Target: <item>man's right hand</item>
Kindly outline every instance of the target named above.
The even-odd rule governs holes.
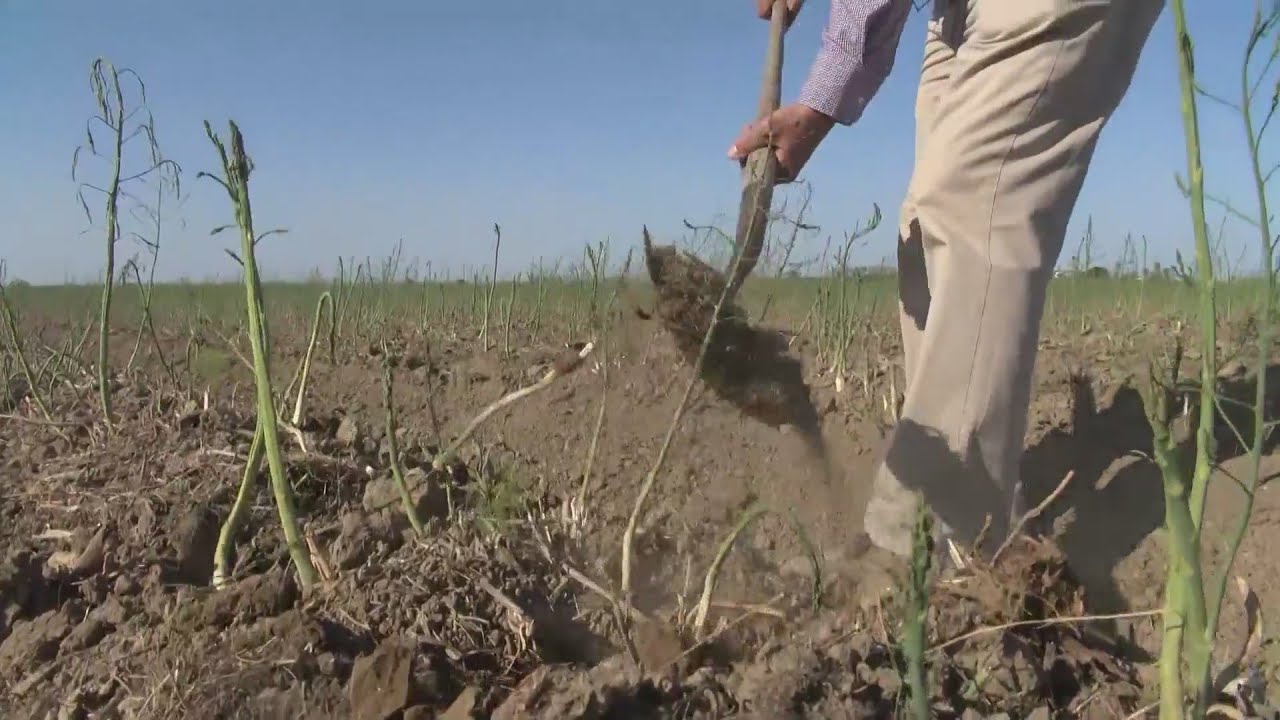
[[[777,181],[783,183],[793,181],[833,126],[833,119],[800,103],[794,103],[783,106],[767,117],[749,124],[734,141],[727,154],[732,159],[744,164],[752,151],[771,145],[778,162]]]
[[[784,22],[785,26],[789,27],[804,4],[804,0],[785,0],[787,12]],[[770,20],[772,13],[772,7],[775,0],[756,0],[756,8],[758,17],[765,20]]]

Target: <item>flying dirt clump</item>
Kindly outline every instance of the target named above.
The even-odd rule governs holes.
[[[809,386],[804,381],[800,361],[788,352],[786,337],[779,331],[751,326],[743,309],[728,299],[721,308],[699,375],[720,397],[739,408],[744,414],[772,427],[787,425],[799,432],[809,450],[825,463],[827,458],[821,431],[820,416],[811,399]],[[646,229],[644,233],[644,249],[647,269],[657,295],[656,311],[663,324],[673,337],[678,350],[687,363],[695,365],[727,281],[722,273],[695,257],[670,246],[654,246]]]

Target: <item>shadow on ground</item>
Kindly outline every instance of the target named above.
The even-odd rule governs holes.
[[[1060,542],[1072,566],[1089,591],[1095,612],[1124,612],[1130,610],[1113,576],[1114,568],[1165,520],[1161,473],[1151,459],[1152,439],[1141,396],[1135,386],[1123,385],[1100,403],[1086,375],[1072,378],[1072,421],[1068,429],[1052,431],[1024,454],[1022,469],[1029,508],[1039,504],[1072,470],[1076,475],[1046,513],[1047,523],[1063,520],[1066,514],[1072,515]],[[1235,403],[1253,404],[1257,387],[1255,378],[1242,375],[1221,380],[1220,396],[1236,401],[1225,403],[1216,423],[1217,454],[1220,464],[1248,452],[1227,424],[1231,423],[1244,438],[1252,436],[1253,412]],[[1190,396],[1181,426],[1175,423],[1175,437],[1180,439],[1179,450],[1189,461],[1194,457],[1198,396]],[[1280,365],[1267,369],[1267,418],[1274,417],[1280,390]],[[1263,447],[1267,453],[1276,446],[1272,438]]]
[[[1105,398],[1096,397],[1089,376],[1080,374],[1071,377],[1071,421],[1047,434],[1023,453],[1022,466],[1026,508],[1036,507],[1054,491],[1069,473],[1075,474],[1058,498],[1048,506],[1036,529],[1042,532],[1059,529],[1059,543],[1079,581],[1086,587],[1091,613],[1117,613],[1132,610],[1114,577],[1115,568],[1163,523],[1165,512],[1160,471],[1151,459],[1152,439],[1140,392],[1131,384],[1120,385]],[[924,478],[919,488],[937,513],[967,543],[979,536],[991,508],[1003,507],[1003,496],[993,482],[972,482],[960,487],[950,479],[957,477],[962,460],[933,430],[904,421],[895,431],[914,436],[899,446],[912,448],[909,455],[885,458],[898,477]],[[1240,404],[1253,404],[1257,387],[1253,378],[1242,375],[1221,380],[1220,395],[1233,401],[1223,402],[1216,429],[1219,464],[1245,454],[1246,450],[1235,434],[1250,438],[1253,426],[1252,411]],[[1194,458],[1197,403],[1188,395],[1186,410],[1173,426],[1180,452],[1189,460]],[[1280,393],[1280,366],[1268,369],[1267,418],[1274,417]],[[1009,532],[1008,523],[995,518],[983,546],[989,553]],[[971,458],[981,457],[976,448],[966,454]],[[971,467],[969,477],[983,477]],[[1265,449],[1269,451],[1277,442],[1271,439]]]

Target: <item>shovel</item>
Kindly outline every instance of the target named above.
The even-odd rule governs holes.
[[[778,160],[770,143],[749,154],[742,168],[742,187],[733,256],[728,267],[728,287],[723,297],[723,310],[730,310],[742,285],[755,267],[763,248],[778,170]],[[769,38],[758,106],[757,121],[767,118],[780,107],[783,50],[787,11],[786,0],[773,0],[769,28]],[[714,305],[724,287],[724,278],[697,259],[669,248],[652,248],[646,230],[645,245],[650,276],[662,295],[668,280],[659,270],[660,265],[672,266],[672,255],[698,266],[695,273],[703,281],[702,298]],[[654,258],[654,252],[663,254],[668,262],[660,263]]]
[[[787,339],[778,332],[751,326],[744,310],[734,301],[739,289],[754,267],[762,250],[778,167],[777,157],[770,146],[752,152],[743,167],[743,189],[730,277],[692,255],[670,246],[654,246],[646,228],[643,241],[647,270],[656,291],[656,311],[685,361],[693,365],[702,356],[701,377],[719,396],[739,408],[744,414],[773,427],[788,426],[796,430],[829,479],[831,471],[821,433],[821,421],[802,375],[801,363],[789,353]],[[783,38],[786,10],[785,0],[774,0],[770,25],[770,37],[759,109],[763,119],[779,107]]]
[[[749,154],[743,168],[742,181],[743,185],[735,238],[735,256],[730,265],[731,274],[726,302],[732,302],[741,286],[756,265],[763,246],[778,170],[778,161],[770,143]],[[758,108],[757,121],[767,118],[780,107],[783,48],[787,9],[785,0],[774,0],[772,4],[767,51]]]

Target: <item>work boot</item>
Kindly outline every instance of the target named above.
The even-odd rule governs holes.
[[[876,473],[871,495],[864,516],[864,530],[872,544],[898,557],[909,558],[912,550],[912,539],[918,496],[881,467]],[[963,569],[966,560],[975,551],[956,541],[953,529],[934,513],[934,546],[939,568]],[[1010,532],[1027,512],[1024,487],[1020,481],[1015,487],[1004,523],[992,523],[999,528],[996,533]],[[1042,517],[1029,521],[1019,532],[1036,538],[1047,534],[1046,522]],[[1006,539],[989,535],[980,550],[990,553]]]
[[[909,557],[911,553],[913,530],[917,501],[917,496],[881,467],[875,472],[871,496],[864,514],[864,530],[874,545],[899,557]]]
[[[906,488],[889,473],[882,471],[876,473],[871,496],[864,515],[864,531],[875,546],[905,560],[911,557],[918,496]],[[940,569],[963,569],[965,553],[952,539],[953,530],[935,515],[933,524],[934,546],[934,567]]]

